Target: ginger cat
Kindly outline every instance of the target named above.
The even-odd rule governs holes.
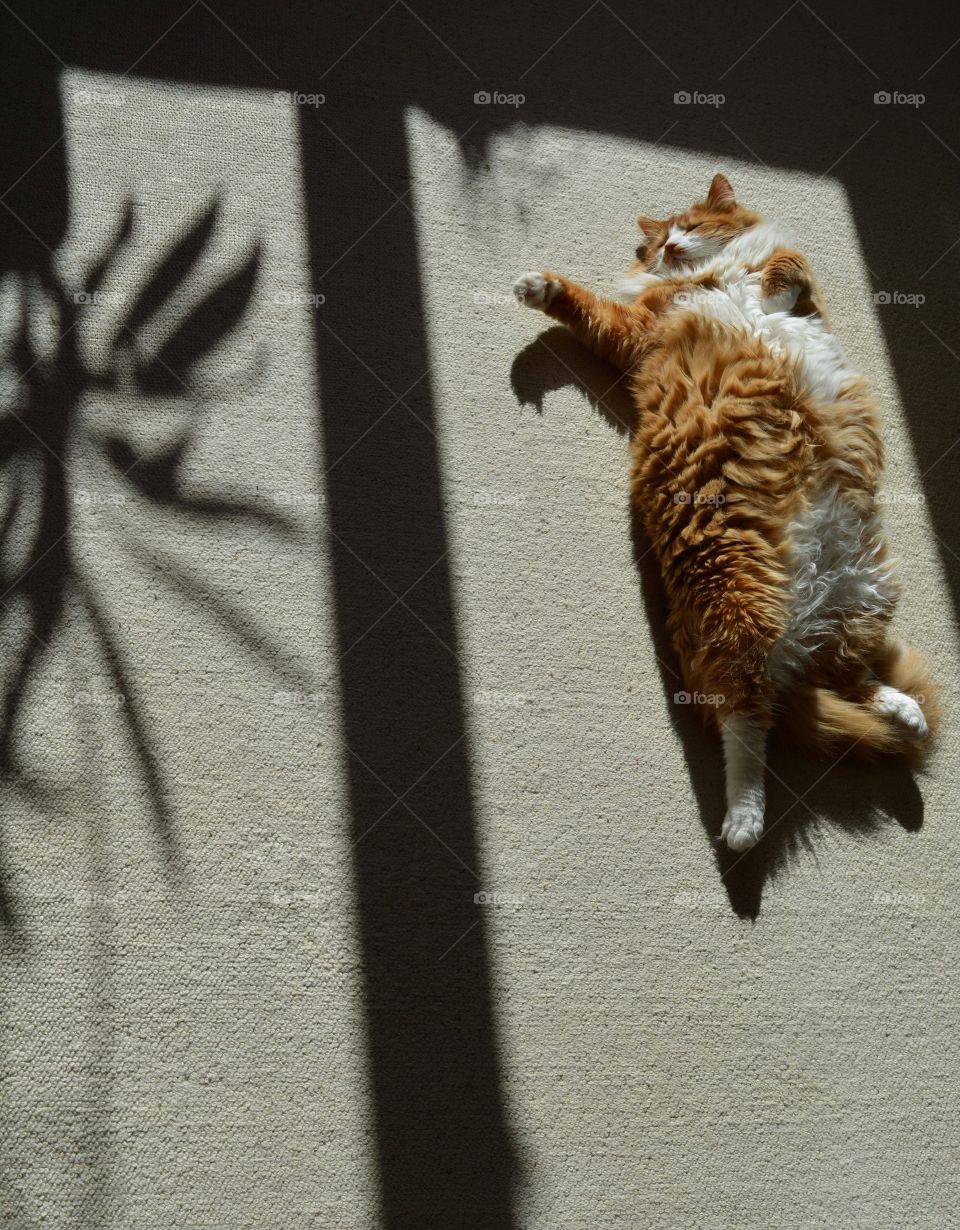
[[[669,606],[668,627],[688,690],[711,703],[700,706],[708,722],[719,729],[725,756],[727,809],[721,835],[732,850],[748,850],[763,833],[765,757],[768,732],[777,723],[789,738],[823,753],[916,754],[925,750],[936,711],[934,685],[918,652],[888,639],[898,588],[883,536],[876,493],[883,460],[875,406],[864,377],[852,368],[828,325],[818,286],[786,230],[739,205],[726,177],[716,175],[705,200],[664,221],[638,218],[644,241],[623,284],[625,303],[599,298],[558,273],[527,273],[514,286],[519,300],[564,324],[595,353],[628,373],[637,416],[632,443],[632,494],[659,562]]]

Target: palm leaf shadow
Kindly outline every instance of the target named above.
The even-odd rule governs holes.
[[[131,672],[124,661],[120,648],[101,609],[100,604],[90,585],[80,573],[74,573],[73,579],[94,630],[99,640],[110,675],[118,691],[126,702],[122,708],[133,743],[138,752],[152,808],[167,856],[173,852],[174,836],[171,813],[160,768],[146,724]]]
[[[15,378],[17,401],[0,420],[0,465],[7,465],[10,490],[0,524],[0,630],[16,639],[0,703],[0,773],[42,801],[49,787],[24,770],[24,714],[31,683],[61,629],[67,601],[76,596],[114,687],[126,700],[121,710],[169,866],[175,865],[174,816],[160,758],[130,665],[92,577],[74,549],[77,527],[71,503],[71,443],[76,434],[102,454],[118,476],[147,506],[166,508],[194,522],[217,526],[257,525],[285,538],[295,531],[284,516],[228,496],[197,494],[184,474],[187,457],[201,427],[208,400],[196,393],[190,382],[195,371],[212,358],[247,315],[260,274],[262,246],[257,241],[235,270],[217,274],[187,310],[182,308],[193,275],[200,279],[217,231],[222,206],[216,198],[165,252],[134,294],[131,307],[111,329],[106,372],[95,372],[84,362],[77,339],[81,304],[89,304],[107,286],[123,286],[132,276],[120,268],[138,228],[132,202],[125,202],[114,235],[88,270],[82,293],[65,284],[55,260],[25,276],[15,331],[0,362]],[[143,399],[181,397],[187,412],[174,439],[136,444],[120,430],[103,437],[77,413],[87,391],[110,392],[129,386],[130,380]],[[307,675],[280,654],[265,635],[213,589],[171,566],[169,573],[188,597],[244,643],[258,660],[302,686]],[[59,340],[53,355],[38,354],[32,337],[27,277],[39,286],[44,308],[58,319]],[[13,927],[14,910],[0,875],[0,922]],[[161,333],[163,340],[149,353],[140,340],[146,329]],[[10,564],[15,540],[29,542],[28,553]],[[22,477],[31,470],[40,477],[29,483]]]

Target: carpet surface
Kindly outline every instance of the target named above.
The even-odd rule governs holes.
[[[608,7],[450,10],[435,4],[332,11],[200,4],[186,10],[5,13],[11,149],[0,229],[3,484],[0,632],[5,680],[0,794],[4,972],[0,988],[0,1208],[13,1228],[495,1227],[499,1229],[941,1227],[955,1223],[958,1191],[957,794],[958,371],[956,125],[948,42],[906,46],[894,25],[867,31],[801,4],[706,18],[685,50],[669,13]],[[550,267],[607,292],[632,258],[637,213],[661,216],[700,197],[721,169],[746,205],[790,223],[823,285],[836,330],[879,394],[885,415],[887,523],[905,587],[896,629],[934,661],[947,713],[939,746],[923,773],[771,754],[767,836],[747,858],[726,857],[716,843],[723,812],[721,753],[682,698],[652,559],[632,531],[628,495],[629,403],[618,375],[511,297],[519,273]],[[873,100],[893,87],[927,91],[924,103]],[[805,106],[779,84],[802,66]]]

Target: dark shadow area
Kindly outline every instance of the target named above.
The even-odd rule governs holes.
[[[542,333],[518,354],[512,365],[510,376],[513,392],[520,404],[533,406],[539,414],[543,413],[546,394],[574,383],[587,398],[591,406],[619,434],[626,437],[632,435],[635,413],[628,389],[628,379],[583,347],[565,327],[553,326]]]
[[[360,262],[339,257],[386,206],[369,200],[370,173],[315,122],[303,121],[304,177],[317,208],[311,215],[312,272],[327,298],[317,332],[322,390],[320,429],[327,476],[327,503],[351,803],[357,897],[360,915],[385,1226],[402,1230],[427,1226],[510,1227],[513,1162],[503,1119],[484,918],[475,897],[482,887],[458,651],[414,219],[402,203],[366,237]],[[373,117],[362,109],[337,115],[338,136],[351,148],[363,146],[389,183],[410,182],[400,101]],[[404,600],[380,619],[397,596]]]
[[[712,152],[718,165],[748,157],[842,180],[878,290],[929,288],[924,311],[884,310],[882,325],[910,419],[931,510],[957,597],[958,508],[944,451],[958,435],[953,352],[960,352],[960,323],[952,287],[960,248],[949,251],[960,225],[953,158],[912,112],[875,107],[875,89],[908,89],[954,38],[934,6],[871,5],[869,23],[856,10],[828,16],[836,36],[802,3],[781,19],[763,2],[697,11],[678,46],[678,14],[668,6],[498,3],[451,8],[435,0],[318,8],[297,1],[283,8],[237,3],[185,5],[38,4],[28,16],[35,38],[8,13],[0,14],[12,62],[3,84],[9,115],[9,191],[0,239],[3,266],[54,281],[47,247],[56,248],[69,216],[64,148],[43,154],[62,134],[56,82],[63,63],[198,85],[325,92],[325,107],[300,115],[312,281],[327,297],[316,327],[322,407],[317,429],[325,465],[348,776],[384,1226],[510,1228],[515,1165],[502,1111],[486,925],[474,901],[480,868],[434,419],[404,109],[419,104],[459,137],[470,173],[481,174],[487,142],[502,128],[549,124]],[[50,555],[24,590],[36,631],[54,634],[70,564],[69,550],[51,542],[69,515],[52,464],[40,458]],[[925,123],[958,149],[956,60],[933,70]],[[141,459],[140,494],[159,503],[185,498],[177,479],[180,439]],[[716,746],[690,730],[682,734],[695,791],[711,832],[716,795]],[[68,358],[54,397],[38,391],[46,443],[60,445],[80,375]],[[728,94],[723,113],[676,106],[674,91],[696,87]],[[524,111],[474,104],[476,90],[524,91]],[[8,691],[7,714],[15,713],[32,657]],[[165,360],[171,368],[197,350],[186,334]],[[134,454],[116,439],[108,454],[121,469]],[[164,369],[155,365],[143,391],[168,387]],[[589,186],[571,203],[590,226]],[[624,257],[633,248],[632,218],[624,218]],[[227,514],[222,506],[192,508],[198,516]],[[233,611],[223,626],[242,630],[242,617]],[[398,594],[405,601],[375,623]],[[746,887],[739,908],[753,913]],[[254,273],[240,274],[239,297]],[[904,217],[916,242],[903,239]]]
[[[916,781],[906,765],[896,762],[870,763],[849,758],[832,765],[828,760],[805,760],[775,739],[771,743],[767,776],[767,833],[754,849],[740,856],[718,845],[718,863],[731,904],[740,916],[754,918],[759,914],[764,885],[784,875],[802,852],[814,854],[824,831],[832,827],[858,839],[867,839],[878,834],[892,821],[909,833],[918,831],[923,825],[923,800]]]

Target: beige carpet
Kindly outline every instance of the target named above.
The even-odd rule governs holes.
[[[299,107],[261,87],[182,83],[69,66],[60,75],[71,224],[54,254],[60,292],[15,268],[0,281],[8,412],[24,419],[76,396],[68,430],[55,441],[25,433],[7,467],[3,639],[7,677],[42,639],[19,696],[3,786],[1,870],[6,893],[0,1099],[4,1226],[129,1229],[423,1226],[381,1188],[377,1160],[394,1147],[373,1107],[392,1032],[470,1031],[442,991],[394,1021],[371,989],[363,917],[388,933],[432,894],[414,859],[387,900],[358,886],[357,849],[405,820],[463,881],[463,927],[438,922],[424,966],[489,1000],[501,1120],[513,1155],[513,1225],[528,1230],[950,1226],[956,1218],[958,1125],[956,720],[957,638],[943,564],[960,545],[937,543],[928,493],[949,501],[954,454],[931,487],[911,434],[881,314],[897,311],[918,342],[914,365],[939,405],[956,380],[955,355],[902,304],[878,304],[843,179],[696,147],[566,126],[518,107],[470,162],[455,127],[411,101],[394,167],[371,168],[410,213],[419,284],[371,313],[369,335],[340,335],[337,294],[370,298],[378,273],[360,233],[391,202],[328,219],[305,178]],[[889,533],[904,565],[900,631],[935,660],[948,711],[940,749],[924,775],[771,761],[770,835],[747,862],[718,860],[720,755],[680,704],[649,561],[635,565],[627,495],[627,406],[615,375],[511,300],[510,285],[527,268],[550,267],[607,290],[631,258],[635,214],[665,212],[698,196],[721,168],[747,205],[787,220],[800,235],[854,361],[871,375],[886,409]],[[413,445],[437,451],[450,625],[417,606],[422,522],[404,448],[377,459],[386,515],[368,540],[411,545],[410,593],[386,584],[358,628],[413,607],[412,635],[459,676],[463,727],[422,735],[425,747],[464,758],[476,863],[442,813],[395,804],[417,775],[409,765],[386,784],[377,834],[357,832],[349,664],[364,650],[339,640],[334,498],[349,509],[348,465],[358,464],[396,414]],[[38,562],[41,495],[60,475],[71,580],[54,629],[35,623],[18,577]],[[386,746],[421,739],[396,696],[436,686],[414,673],[400,686],[371,675],[363,701]],[[341,365],[368,382],[345,457],[319,442]],[[405,314],[422,312],[428,368],[418,389],[435,416],[423,425],[399,375]],[[409,1133],[431,1139],[425,1182],[442,1204],[449,1183],[444,1131],[418,1121],[428,1088],[410,1094]],[[360,247],[321,285],[311,271],[311,245],[328,224],[357,235]],[[500,1213],[465,1206],[436,1226],[508,1226]],[[357,539],[341,550],[369,585],[382,567]],[[29,318],[34,372],[16,357],[16,329]],[[369,1024],[379,1011],[380,1062],[372,1073]],[[482,1133],[475,1147],[477,1193],[488,1165]],[[58,370],[68,325],[76,368]],[[337,354],[325,371],[317,340]]]

